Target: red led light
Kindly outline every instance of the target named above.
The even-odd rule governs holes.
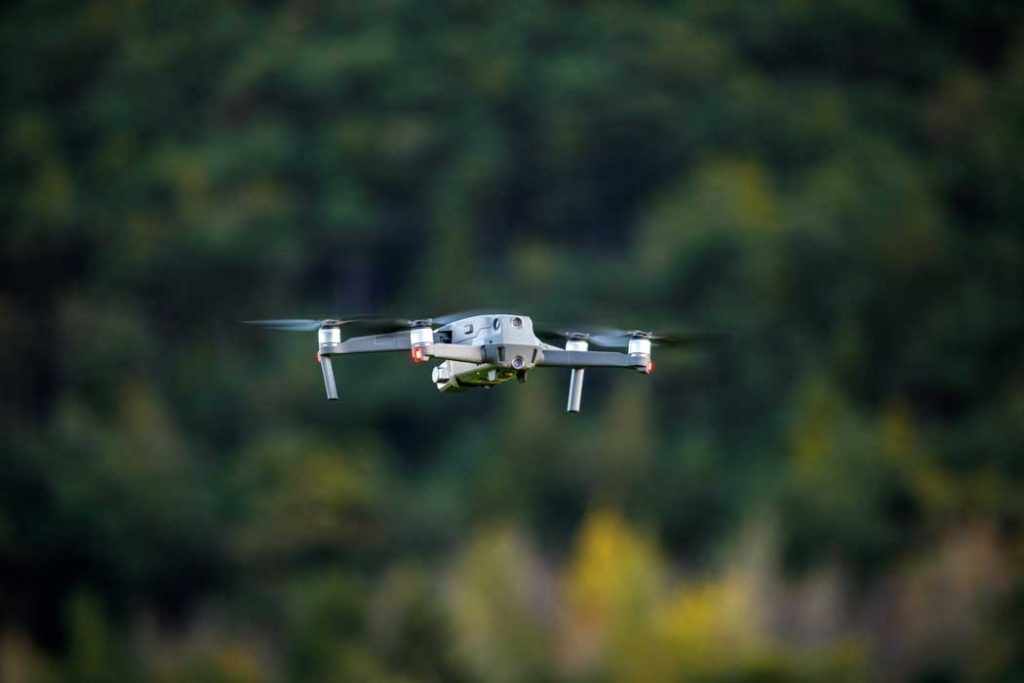
[[[321,355],[319,351],[317,351],[316,355],[316,359],[318,363],[321,363],[322,362],[321,357]]]
[[[416,346],[411,349],[412,358],[414,362],[419,363],[424,361],[424,352],[422,347]]]
[[[649,360],[647,363],[646,368],[646,373],[649,374],[653,372],[654,366],[653,360]]]

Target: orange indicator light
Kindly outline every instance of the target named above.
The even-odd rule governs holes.
[[[653,360],[649,360],[647,363],[646,368],[646,373],[649,374],[653,372],[654,366]]]
[[[424,353],[422,347],[416,346],[411,349],[412,358],[414,362],[419,363],[424,361]]]

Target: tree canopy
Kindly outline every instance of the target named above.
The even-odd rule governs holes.
[[[595,1],[157,2],[28,0],[0,9],[3,232],[0,243],[0,680],[610,681],[1016,680],[1024,674],[1024,164],[1024,9],[1016,2]],[[700,352],[657,353],[654,375],[589,372],[581,416],[564,416],[565,373],[535,371],[528,385],[439,397],[424,369],[399,356],[336,362],[341,402],[325,402],[311,335],[275,336],[239,326],[240,319],[378,312],[424,316],[485,305],[547,319],[648,327],[674,323],[728,332],[727,342]]]

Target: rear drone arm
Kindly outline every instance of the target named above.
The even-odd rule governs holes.
[[[566,344],[566,349],[545,349],[537,363],[538,366],[567,367],[571,369],[567,408],[567,412],[579,412],[582,394],[584,371],[587,367],[630,368],[650,374],[652,367],[650,360],[650,346],[635,348],[643,353],[627,353],[604,351],[589,351],[587,341],[580,339],[569,339]]]
[[[545,349],[541,358],[536,364],[540,366],[578,368],[597,367],[624,368],[635,368],[643,370],[646,364],[646,360],[636,360],[627,354],[618,352],[604,351]]]

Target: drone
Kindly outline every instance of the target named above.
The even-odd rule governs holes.
[[[443,362],[432,369],[432,380],[441,393],[452,393],[477,388],[488,388],[514,380],[525,384],[529,370],[544,367],[566,368],[570,370],[567,412],[580,412],[584,374],[586,368],[624,368],[648,375],[653,372],[652,347],[690,345],[703,341],[708,335],[685,333],[666,334],[642,330],[626,330],[603,327],[571,327],[536,324],[529,316],[519,314],[474,312],[415,319],[361,315],[330,319],[292,319],[250,320],[245,323],[279,330],[317,333],[318,347],[316,358],[321,367],[327,398],[337,401],[338,393],[332,362],[333,357],[348,354],[391,352],[409,352],[414,363],[423,363],[435,359]],[[564,347],[545,342],[542,338],[564,342]]]

